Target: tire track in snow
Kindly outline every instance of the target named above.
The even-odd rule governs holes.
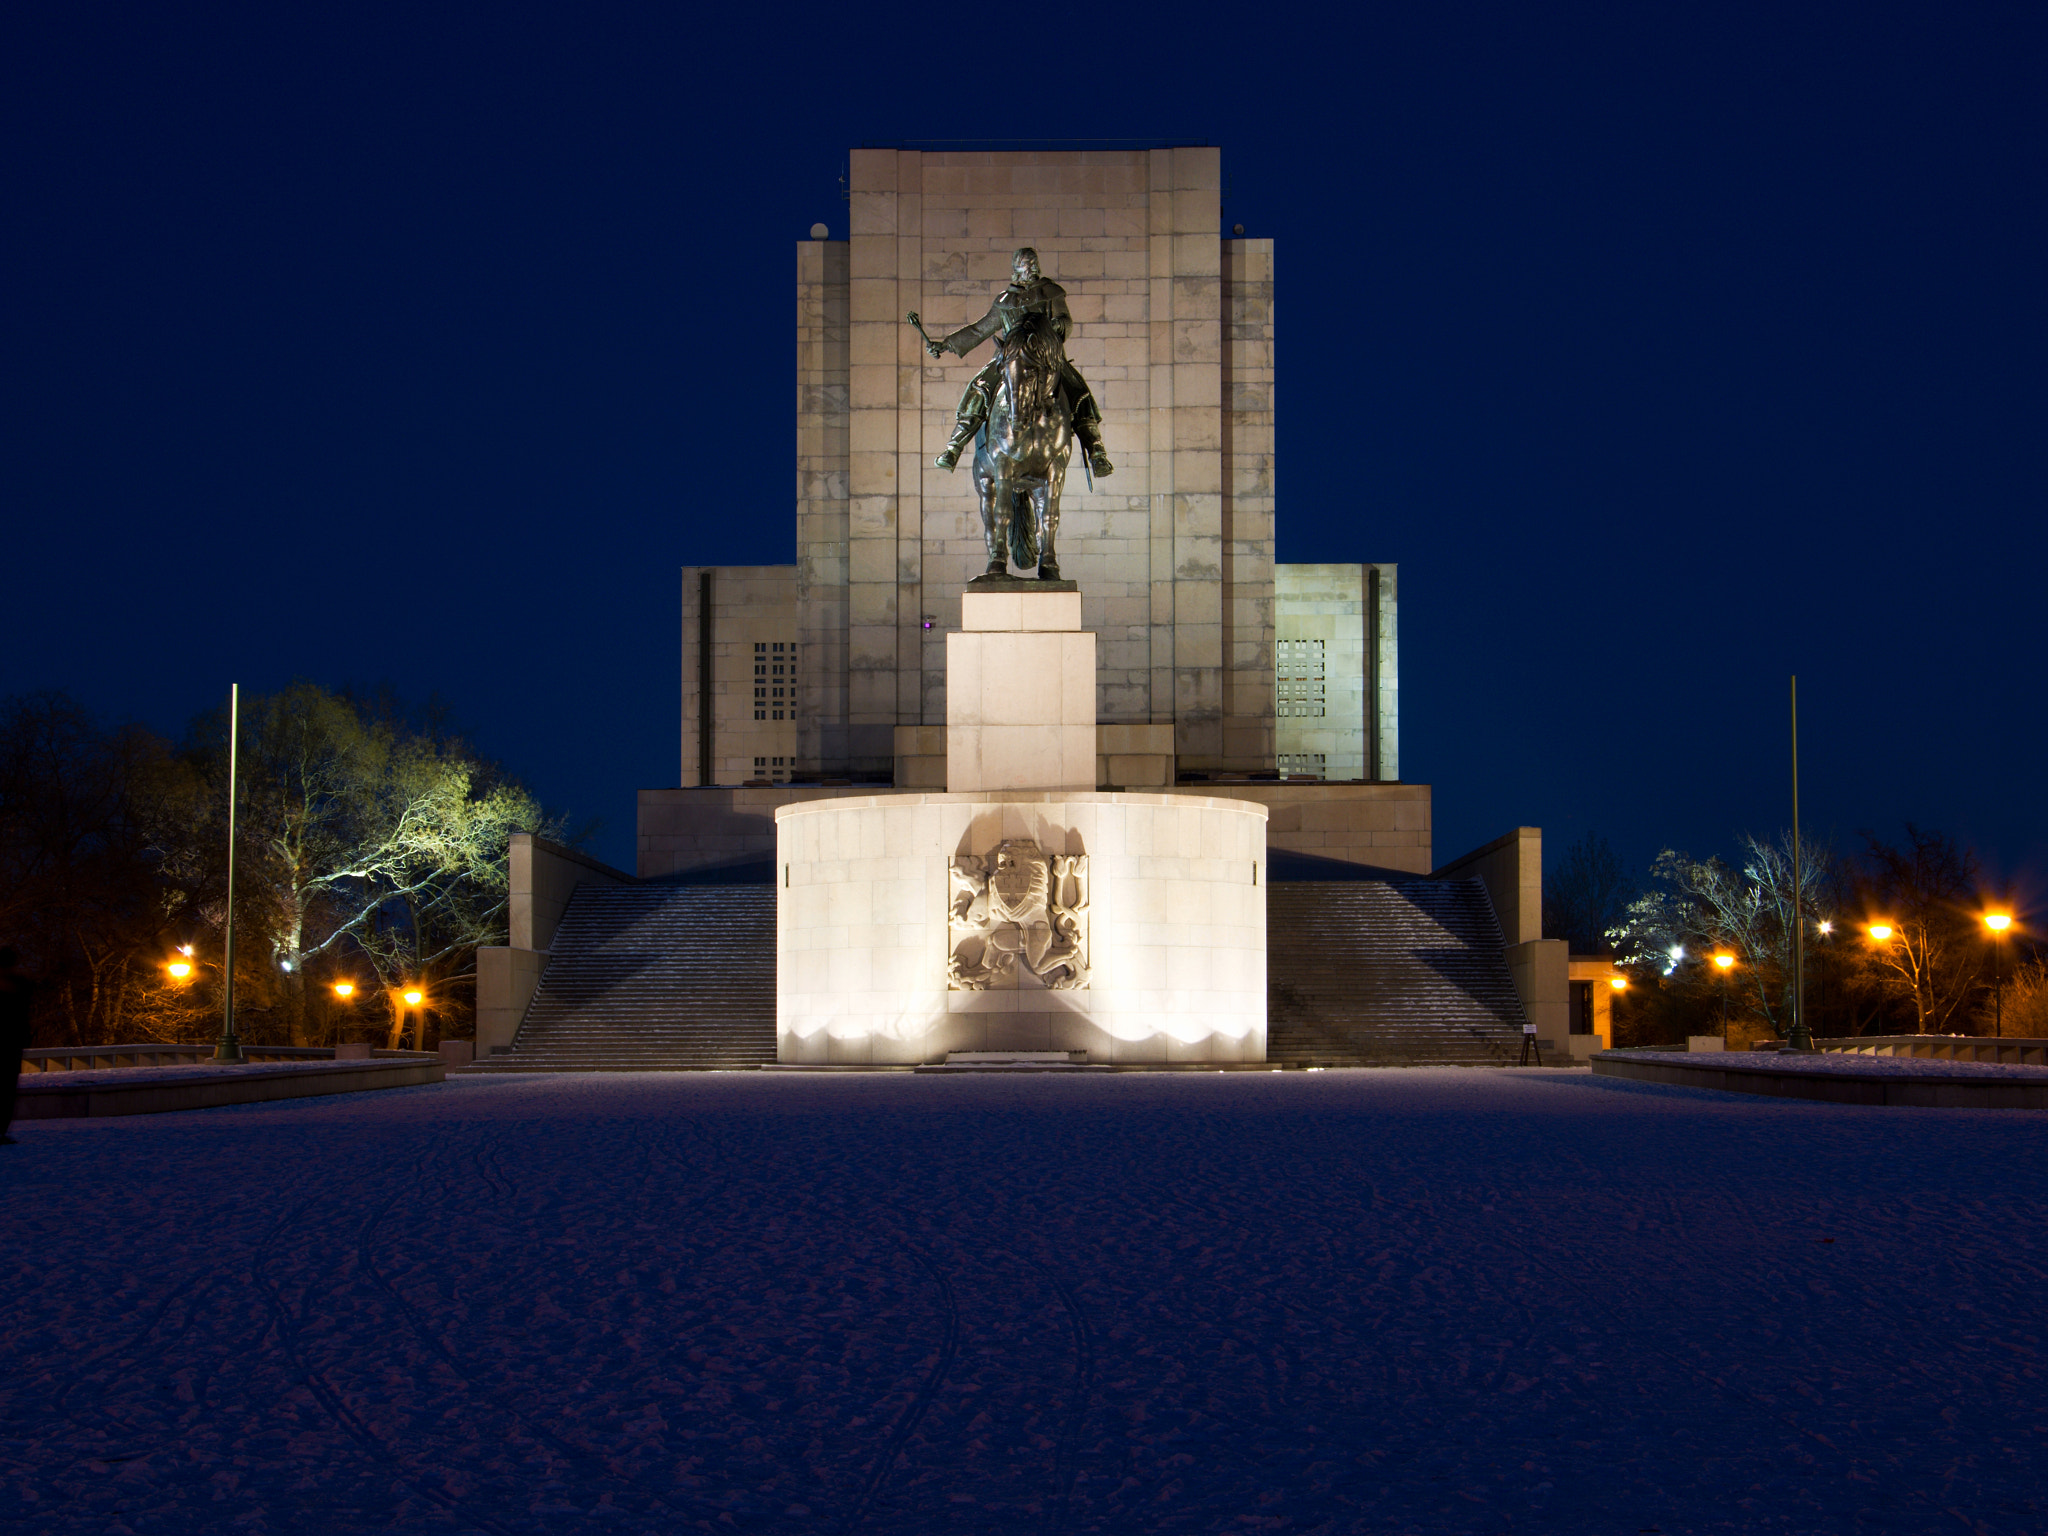
[[[350,1409],[333,1383],[311,1365],[305,1350],[302,1326],[266,1265],[271,1250],[288,1225],[313,1202],[308,1198],[292,1208],[271,1231],[251,1261],[251,1276],[268,1302],[274,1330],[298,1377],[325,1411],[363,1453],[414,1493],[492,1536],[515,1536],[510,1528],[468,1509],[465,1500],[415,1479],[405,1471],[397,1451],[383,1441],[357,1413]]]
[[[959,1327],[958,1309],[953,1290],[937,1266],[905,1234],[897,1234],[898,1245],[926,1272],[939,1294],[944,1310],[944,1325],[937,1358],[912,1401],[899,1417],[860,1495],[837,1528],[842,1536],[856,1528],[866,1517],[893,1470],[903,1448],[922,1421],[951,1370],[957,1350]]]

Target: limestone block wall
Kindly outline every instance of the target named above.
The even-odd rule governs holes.
[[[787,566],[711,567],[683,566],[681,573],[681,731],[678,784],[740,784],[755,778],[788,780],[800,753],[799,689],[806,684],[810,660],[799,641],[796,567]],[[707,715],[702,664],[707,590],[710,596],[710,777],[705,777],[703,732]]]
[[[1220,152],[1191,146],[1147,151],[982,153],[857,150],[851,156],[848,241],[809,241],[799,250],[799,600],[809,676],[798,750],[809,773],[882,773],[892,768],[896,726],[938,725],[945,717],[944,631],[953,627],[961,588],[987,561],[969,476],[930,467],[951,430],[960,392],[990,351],[932,362],[903,318],[917,309],[935,334],[979,318],[1007,280],[1014,248],[1035,245],[1047,275],[1067,288],[1076,328],[1070,351],[1099,394],[1115,475],[1090,488],[1077,462],[1067,485],[1060,539],[1062,569],[1084,592],[1084,627],[1099,634],[1098,718],[1109,723],[1172,724],[1182,766],[1254,770],[1272,767],[1272,243],[1220,238]]]
[[[638,791],[636,872],[643,880],[769,858],[776,847],[774,813],[786,804],[872,796],[874,786],[731,786],[647,789]]]
[[[1161,787],[1161,793],[1248,801],[1267,812],[1267,845],[1360,864],[1418,873],[1432,872],[1431,788],[1416,784],[1280,784],[1268,781]],[[639,791],[637,873],[645,879],[764,857],[776,848],[775,813],[784,805],[876,797],[874,787],[805,785],[752,788],[654,789]],[[1134,789],[1146,787],[1140,774],[1168,772],[1172,761],[1157,737],[1106,725],[1097,727],[1098,760],[1111,752],[1130,758],[1121,767],[1131,776],[1099,780]],[[932,756],[916,759],[938,774],[921,788],[935,792],[944,786],[943,726],[918,730]],[[899,784],[895,794],[912,793],[916,786]]]
[[[1095,1061],[1261,1061],[1265,1055],[1264,809],[1248,803],[1177,795],[1017,792],[980,795],[893,795],[786,806],[777,813],[779,1058],[789,1063],[911,1064],[970,1049],[1086,1049]],[[1086,990],[1013,994],[950,992],[946,984],[948,865],[955,854],[989,852],[1005,838],[1030,838],[1049,852],[1086,853],[1090,862],[1091,983]]]
[[[1276,663],[1283,695],[1302,656],[1313,655],[1322,674],[1318,712],[1304,711],[1301,697],[1280,698],[1276,705],[1277,751],[1283,773],[1320,773],[1326,781],[1398,780],[1398,700],[1395,566],[1359,564],[1282,564],[1274,566]]]
[[[1432,872],[1439,878],[1478,878],[1487,889],[1503,931],[1504,942],[1510,946],[1542,939],[1542,845],[1540,828],[1519,827]]]
[[[1418,874],[1432,872],[1432,803],[1430,786],[1418,784],[1345,784],[1219,782],[1180,787],[1173,792],[1242,799],[1262,805],[1268,810],[1267,837],[1268,847]]]

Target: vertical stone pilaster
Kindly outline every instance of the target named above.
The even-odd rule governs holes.
[[[1149,541],[1150,723],[1171,723],[1175,718],[1175,624],[1173,370],[1173,151],[1158,150],[1148,153],[1147,332],[1149,491],[1150,516]]]
[[[887,772],[893,765],[893,731],[896,720],[899,495],[898,422],[898,327],[905,307],[898,302],[898,152],[856,149],[851,155],[847,632],[847,747],[843,770],[855,773]]]
[[[892,724],[922,724],[923,513],[923,348],[914,331],[904,321],[905,313],[922,305],[922,153],[901,151],[896,157],[897,210],[895,256],[898,306],[891,322],[895,345],[897,487],[895,698]]]
[[[849,387],[849,247],[845,242],[807,241],[798,245],[797,402],[797,564],[798,639],[802,655],[797,753],[804,771],[834,771],[846,754]]]
[[[1222,476],[1220,162],[1217,150],[1198,148],[1172,151],[1169,356],[1172,376],[1171,449],[1173,457],[1174,665],[1174,713],[1177,759],[1184,768],[1224,767],[1224,545]]]
[[[1391,782],[1399,780],[1398,607],[1397,565],[1385,564],[1367,567],[1371,631],[1368,640],[1372,650],[1367,729],[1374,733],[1372,757],[1366,771],[1374,779]]]
[[[1273,249],[1271,240],[1231,239],[1222,242],[1223,300],[1222,351],[1225,627],[1225,694],[1224,753],[1226,765],[1237,772],[1272,768],[1276,749],[1273,695],[1275,619],[1274,566],[1274,404]]]

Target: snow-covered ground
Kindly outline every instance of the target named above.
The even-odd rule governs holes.
[[[2048,1081],[2048,1068],[2022,1064],[1947,1060],[1935,1058],[1878,1056],[1843,1052],[1804,1054],[1753,1052],[1684,1053],[1668,1051],[1624,1050],[1605,1053],[1627,1059],[1682,1065],[1743,1068],[1781,1072],[1843,1074],[1855,1076],[1956,1078],[1963,1077],[2011,1078],[2026,1081]]]
[[[1885,1109],[1758,1100],[1538,1070],[1371,1073],[965,1077],[716,1075],[490,1078],[344,1097],[111,1121],[29,1123],[0,1155],[0,1528],[30,1532],[712,1531],[837,1532],[2025,1532],[2047,1530],[2048,1115]]]

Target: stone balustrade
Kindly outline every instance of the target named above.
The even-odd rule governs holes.
[[[1970,1061],[2016,1065],[2048,1066],[2048,1039],[1931,1035],[1890,1036],[1817,1039],[1814,1047],[1821,1052],[1960,1061]]]

